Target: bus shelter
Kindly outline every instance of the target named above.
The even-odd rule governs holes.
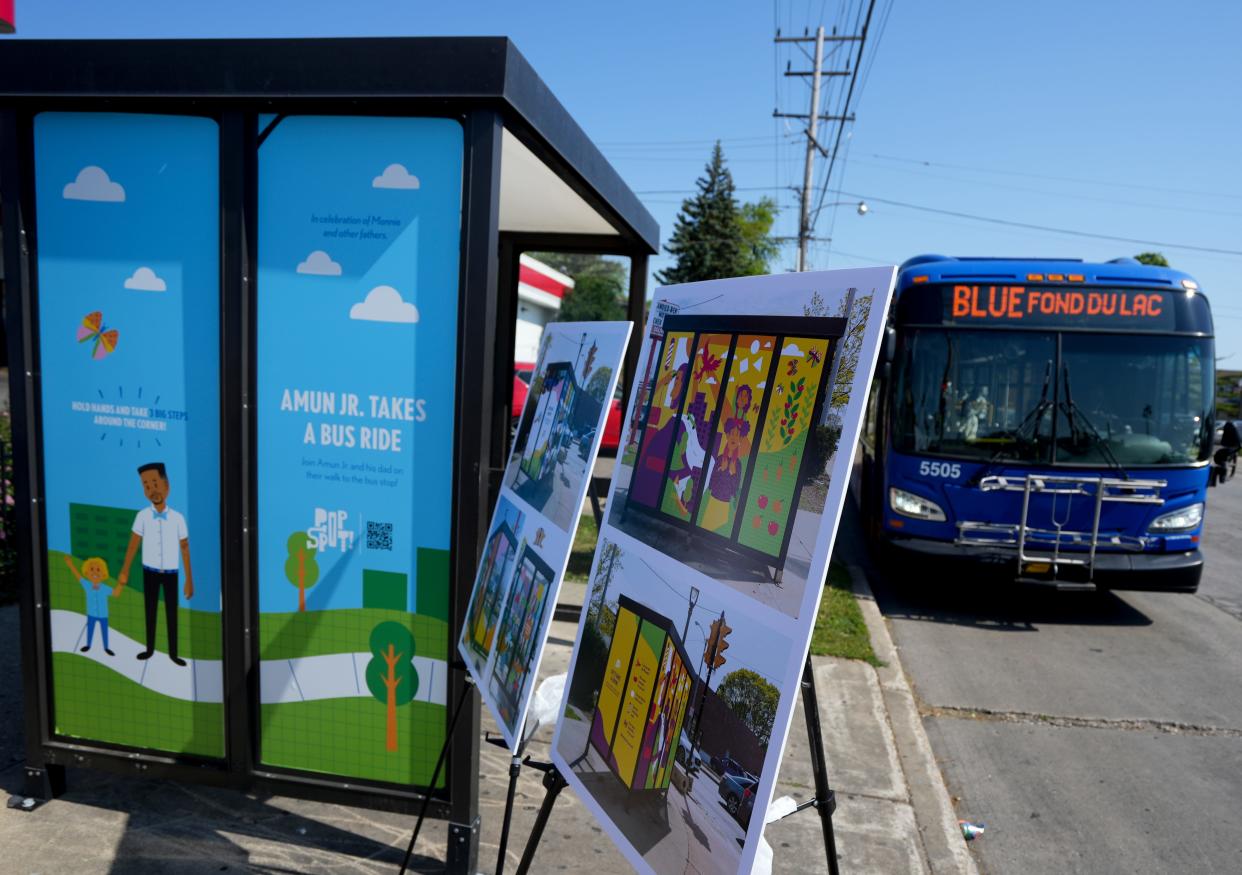
[[[630,257],[629,312],[641,320],[647,257],[656,251],[658,230],[650,216],[513,45],[503,37],[321,40],[15,42],[0,52],[0,171],[17,510],[28,791],[46,797],[62,789],[66,764],[407,811],[431,794],[433,815],[450,820],[449,871],[473,871],[477,848],[479,700],[449,738],[450,711],[468,677],[449,645],[464,616],[506,450],[520,255],[532,248]],[[431,788],[433,763],[448,744],[445,777]],[[502,570],[514,545],[497,544],[492,561]]]
[[[628,791],[667,791],[693,686],[698,680],[673,621],[622,594],[596,708],[592,718],[589,742]]]

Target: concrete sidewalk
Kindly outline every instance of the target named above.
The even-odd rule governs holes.
[[[401,860],[413,818],[278,797],[241,797],[227,790],[138,779],[121,780],[97,772],[70,770],[67,795],[29,814],[0,808],[0,843],[7,873],[238,872],[392,873]],[[834,822],[842,872],[929,873],[975,871],[879,611],[866,599],[865,582],[856,577],[877,654],[889,665],[878,671],[865,663],[819,657],[814,662],[830,779],[839,800]],[[532,870],[605,873],[629,871],[627,863],[570,791],[559,799]],[[0,608],[0,727],[0,790],[15,791],[21,783],[20,694],[16,607]],[[819,818],[809,809],[767,827],[766,835],[774,850],[775,873],[827,871]],[[480,769],[481,871],[494,872],[509,758],[506,750],[483,744]],[[776,791],[804,801],[813,792],[803,715],[799,705]],[[527,768],[519,780],[507,869],[514,871],[543,794],[539,774]],[[570,623],[554,622],[540,676],[565,672],[576,629]],[[447,832],[442,822],[428,822],[419,843],[417,871],[440,872]],[[552,727],[540,727],[528,751],[535,757],[546,756]],[[582,598],[569,584],[565,599]]]

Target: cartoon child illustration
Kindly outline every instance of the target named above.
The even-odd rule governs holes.
[[[179,563],[184,561],[185,573],[184,594],[187,601],[193,597],[193,587],[187,525],[183,515],[167,506],[169,485],[164,464],[159,461],[138,467],[144,494],[152,504],[137,513],[117,587],[118,593],[127,583],[132,561],[141,545],[146,635],[146,649],[137,655],[138,660],[147,660],[154,654],[159,596],[162,590],[165,609],[169,656],[174,664],[185,667],[186,662],[177,655],[178,596],[177,591]]]
[[[83,588],[87,602],[87,640],[85,646],[80,648],[81,652],[89,652],[92,646],[95,627],[100,626],[104,652],[111,657],[116,654],[109,648],[109,613],[108,598],[119,596],[121,587],[113,587],[103,583],[109,577],[106,561],[98,557],[89,558],[83,561],[80,574],[70,556],[65,556],[65,562]]]

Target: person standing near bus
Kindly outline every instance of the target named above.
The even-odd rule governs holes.
[[[165,607],[169,657],[174,664],[185,667],[186,661],[177,656],[178,590],[179,566],[183,561],[185,569],[184,595],[188,601],[193,595],[193,588],[187,526],[184,516],[167,505],[169,486],[164,463],[156,462],[140,466],[138,470],[145,496],[152,505],[137,512],[121,573],[118,577],[118,591],[126,586],[132,561],[141,545],[146,635],[146,649],[137,655],[138,660],[147,660],[154,654],[159,597],[162,590]]]

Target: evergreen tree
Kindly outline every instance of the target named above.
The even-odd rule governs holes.
[[[1169,263],[1166,258],[1162,253],[1151,251],[1139,253],[1134,258],[1142,264],[1164,267],[1170,267]]]
[[[665,285],[747,275],[753,256],[753,249],[748,248],[734,195],[735,189],[731,174],[726,166],[721,145],[716,142],[705,175],[697,180],[698,193],[684,200],[676,221],[672,236],[664,249],[676,259],[675,265],[656,274],[657,281]]]

